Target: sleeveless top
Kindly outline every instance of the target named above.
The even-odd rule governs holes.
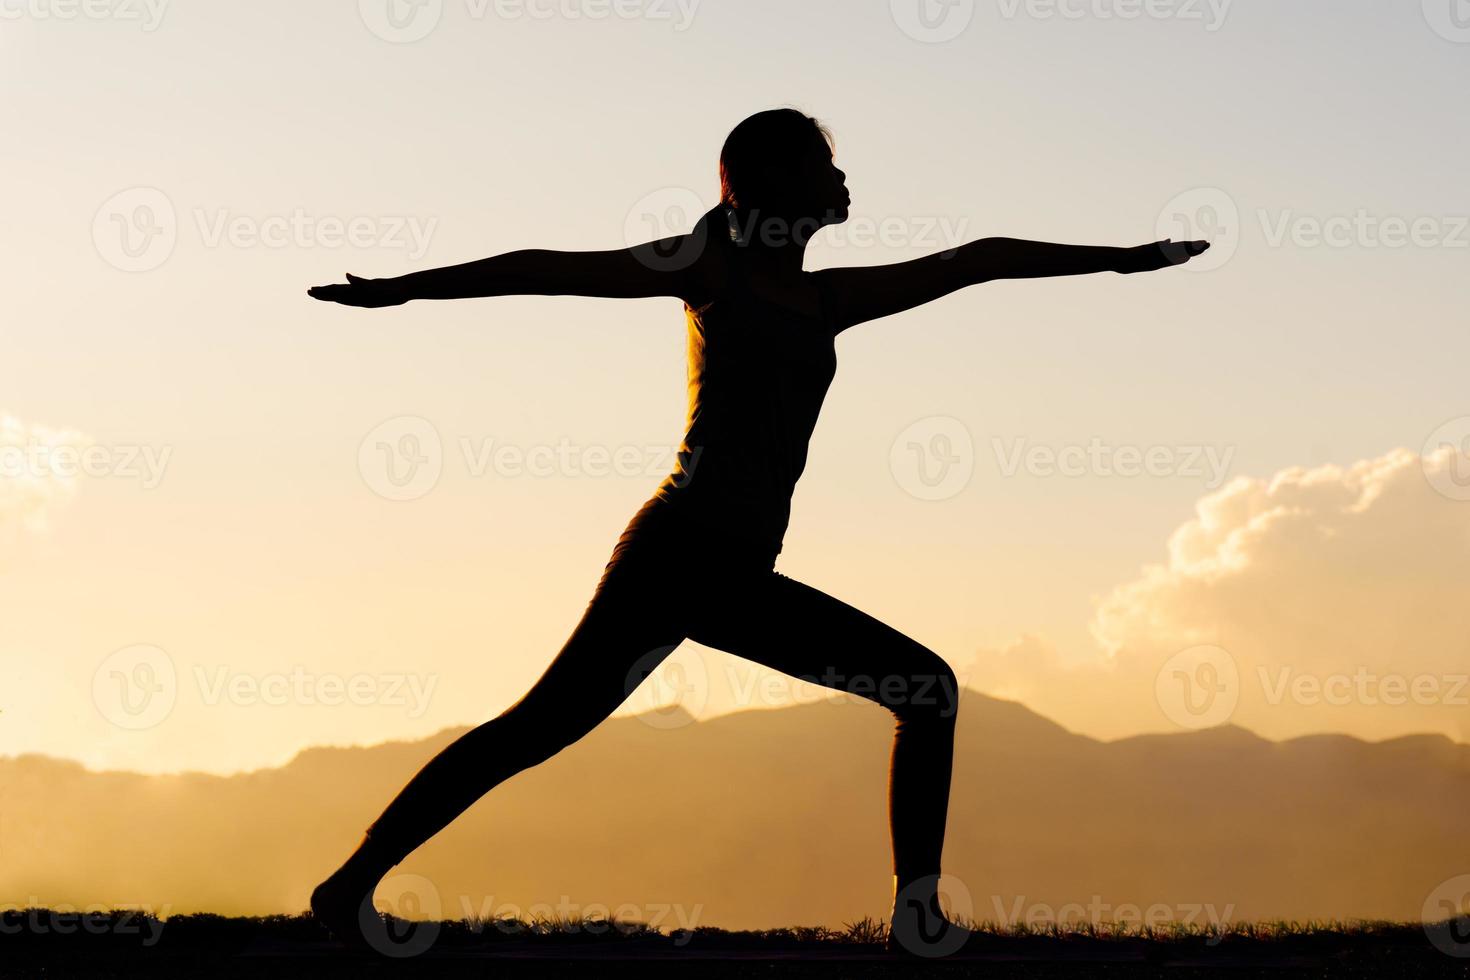
[[[835,338],[820,281],[803,272],[817,287],[819,314],[805,314],[757,296],[750,290],[742,250],[722,244],[730,253],[727,291],[696,309],[686,305],[688,345],[688,423],[674,470],[660,485],[646,507],[661,505],[678,514],[685,527],[708,541],[776,557],[789,521],[792,492],[806,465],[810,439],[836,368]]]

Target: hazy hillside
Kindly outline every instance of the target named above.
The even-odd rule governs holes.
[[[1070,734],[1020,706],[971,693],[962,712],[946,864],[969,888],[979,918],[1056,914],[1066,902],[1104,906],[1165,904],[1180,918],[1345,917],[1419,918],[1426,897],[1442,880],[1470,871],[1470,748],[1435,736],[1371,744],[1335,736],[1271,744],[1237,728],[1102,743]],[[627,718],[610,722],[553,761],[505,784],[400,869],[431,880],[447,916],[568,900],[574,911],[631,904],[668,925],[704,924],[736,928],[838,923],[887,911],[889,873],[885,794],[891,719],[881,709],[858,703],[818,703],[666,728]],[[425,742],[305,751],[285,767],[230,777],[89,772],[76,764],[34,756],[0,760],[0,904],[104,904],[248,914],[302,909],[312,884],[349,849],[392,792],[456,731]]]

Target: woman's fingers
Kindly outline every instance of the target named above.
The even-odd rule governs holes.
[[[347,273],[348,282],[311,287],[306,292],[314,299],[358,307],[373,308],[403,304],[404,299],[381,287],[379,281],[365,279]]]
[[[336,283],[308,288],[308,295],[318,300],[341,303],[348,305],[360,305],[357,301],[362,298],[362,291],[351,284]]]
[[[308,294],[316,299],[353,305],[361,305],[355,301],[363,299],[366,291],[362,288],[365,284],[364,280],[349,273],[346,277],[348,281],[344,283],[335,283],[308,288]]]
[[[1181,264],[1202,253],[1210,247],[1210,243],[1202,240],[1180,242],[1176,242],[1171,239],[1166,240],[1156,243],[1156,247],[1160,249],[1170,264]]]

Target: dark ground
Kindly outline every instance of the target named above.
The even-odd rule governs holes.
[[[1325,925],[1233,925],[1225,935],[1178,932],[1114,935],[1085,928],[1038,933],[988,932],[978,946],[941,961],[895,957],[883,951],[881,923],[858,923],[843,931],[812,929],[735,933],[709,929],[666,935],[635,927],[594,923],[482,924],[391,925],[397,952],[429,946],[419,954],[394,958],[348,952],[330,942],[310,916],[230,919],[213,916],[177,916],[163,922],[133,913],[68,914],[18,910],[0,915],[0,978],[208,977],[213,980],[241,977],[295,978],[418,977],[674,977],[762,978],[787,975],[836,978],[931,977],[1146,978],[1327,978],[1462,977],[1470,980],[1470,930],[1395,924]]]

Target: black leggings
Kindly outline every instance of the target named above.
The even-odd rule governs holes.
[[[958,692],[954,672],[938,655],[884,623],[820,591],[773,571],[775,555],[715,534],[698,535],[651,500],[624,532],[578,625],[543,675],[517,703],[448,746],[418,772],[368,831],[368,843],[388,861],[396,864],[499,783],[579,740],[612,713],[682,640],[688,638],[810,682],[862,696],[891,709],[896,719],[889,792],[894,871],[900,888],[918,878],[938,874],[947,812]]]

